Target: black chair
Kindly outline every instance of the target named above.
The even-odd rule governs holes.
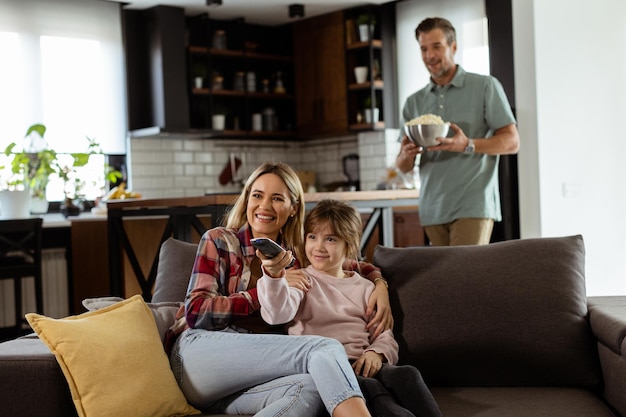
[[[23,324],[26,323],[22,310],[22,279],[33,277],[35,286],[36,312],[43,313],[42,266],[42,218],[28,218],[26,219],[0,220],[0,280],[13,280],[14,286],[15,326],[2,328],[2,333],[12,337],[16,337],[23,333]]]

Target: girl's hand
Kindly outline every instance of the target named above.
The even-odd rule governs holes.
[[[383,360],[384,358],[382,354],[379,354],[373,351],[367,351],[351,365],[354,370],[356,375],[360,375],[364,377],[374,377],[378,373],[382,366]]]
[[[301,290],[307,292],[311,286],[310,281],[302,269],[287,269],[286,272],[285,278],[287,281],[289,287],[293,287]]]
[[[292,252],[283,250],[282,252],[272,258],[265,257],[261,251],[257,249],[256,251],[256,255],[261,261],[262,266],[266,273],[271,277],[275,278],[279,278],[283,276],[286,267],[291,263],[292,258]]]
[[[383,331],[393,328],[394,321],[389,301],[389,296],[387,286],[382,281],[378,280],[375,288],[368,301],[368,306],[365,314],[370,317],[374,311],[376,311],[375,315],[370,319],[366,327],[368,330],[375,326],[377,326],[372,336],[372,340],[376,339]]]

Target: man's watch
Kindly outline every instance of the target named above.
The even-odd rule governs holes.
[[[473,139],[469,139],[468,142],[468,143],[464,150],[464,153],[469,154],[474,153],[475,151],[475,144]]]

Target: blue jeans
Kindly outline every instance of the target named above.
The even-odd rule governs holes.
[[[325,407],[330,415],[338,404],[349,398],[362,395],[355,375],[349,363],[343,347],[337,340],[318,336],[293,336],[270,334],[254,334],[188,329],[179,336],[173,347],[170,359],[172,369],[182,391],[191,405],[205,411],[239,414],[254,414],[258,416],[317,416]]]

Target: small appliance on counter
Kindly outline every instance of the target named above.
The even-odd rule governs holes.
[[[349,154],[344,156],[342,160],[343,166],[343,170],[348,179],[347,186],[347,190],[354,191],[360,191],[360,181],[359,158],[359,154]]]

